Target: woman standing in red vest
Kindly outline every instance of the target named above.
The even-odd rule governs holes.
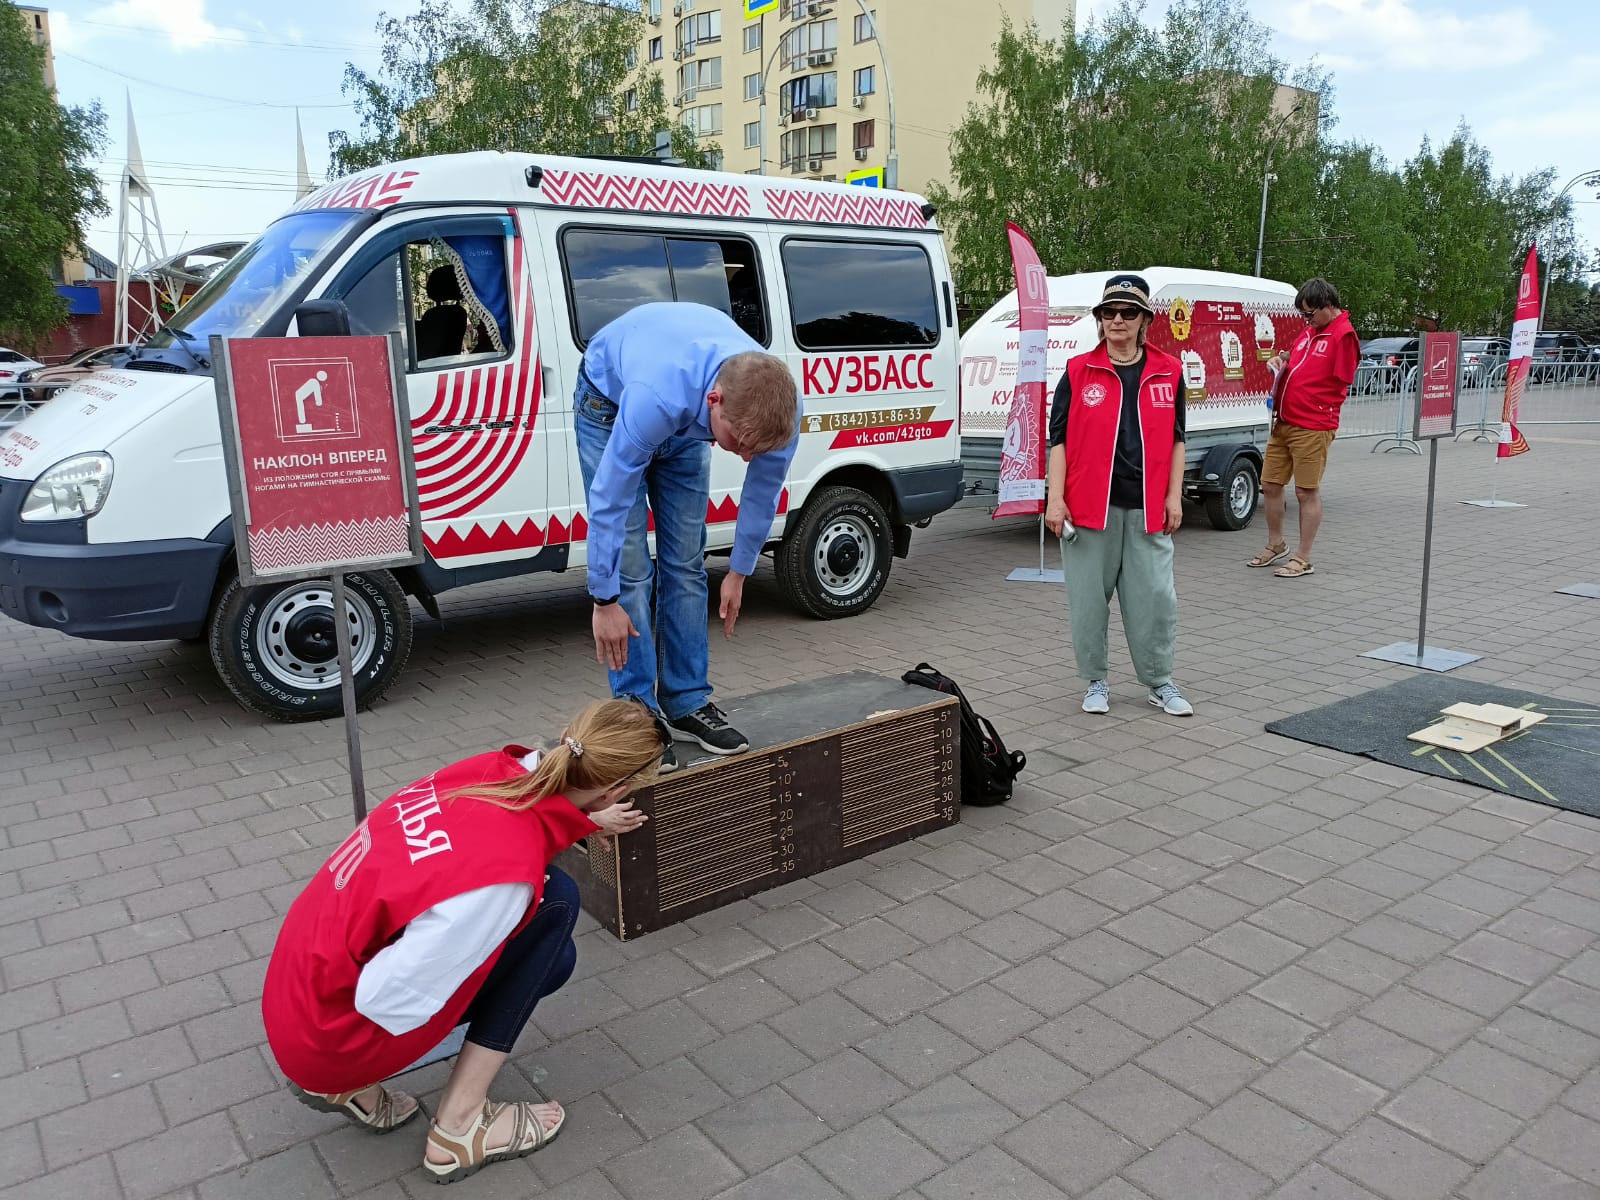
[[[1154,314],[1146,281],[1137,274],[1117,274],[1109,279],[1094,314],[1101,339],[1095,348],[1070,360],[1057,388],[1050,416],[1046,524],[1061,541],[1074,654],[1079,675],[1087,684],[1082,711],[1105,714],[1109,709],[1107,630],[1111,595],[1117,595],[1136,677],[1148,688],[1148,703],[1174,716],[1192,716],[1193,709],[1172,680],[1177,618],[1171,534],[1181,526],[1185,423],[1181,365],[1176,358],[1144,345]]]
[[[373,1132],[388,1133],[417,1115],[418,1102],[379,1083],[424,1056],[463,1022],[468,1030],[430,1129],[424,1167],[437,1182],[450,1183],[495,1162],[532,1153],[558,1135],[566,1115],[558,1104],[491,1103],[487,1090],[539,1000],[565,985],[576,964],[573,930],[580,908],[576,884],[550,862],[557,854],[592,833],[623,834],[646,820],[625,797],[652,779],[669,737],[649,708],[629,699],[590,704],[570,723],[553,749],[539,753],[517,745],[457,762],[402,789],[373,811],[329,859],[286,914],[266,975],[261,1007],[270,1047],[301,1101],[318,1110],[340,1113]]]

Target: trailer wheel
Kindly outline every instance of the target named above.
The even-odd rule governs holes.
[[[872,495],[853,487],[833,485],[810,497],[791,536],[779,545],[775,557],[778,578],[790,603],[804,614],[822,619],[852,616],[869,608],[887,584],[893,550],[888,518],[881,504]]]
[[[1260,488],[1258,471],[1253,461],[1242,455],[1233,459],[1222,481],[1222,491],[1205,496],[1205,510],[1214,529],[1229,531],[1241,530],[1250,524],[1257,506]]]
[[[212,660],[222,681],[245,708],[281,721],[313,720],[338,715],[343,711],[331,582],[313,578],[244,588],[235,576],[224,588],[212,612],[208,632]],[[390,572],[378,570],[345,576],[346,620],[350,630],[357,706],[370,707],[393,683],[410,655],[413,625],[404,592]]]

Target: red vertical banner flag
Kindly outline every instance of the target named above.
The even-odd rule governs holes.
[[[1502,420],[1497,449],[1497,458],[1508,458],[1527,452],[1530,448],[1517,426],[1520,401],[1526,388],[1540,315],[1537,250],[1536,244],[1530,247],[1520,279],[1513,323]]]
[[[1044,511],[1046,479],[1046,382],[1049,303],[1048,279],[1030,239],[1017,225],[1007,222],[1007,232],[1014,269],[1019,307],[1018,371],[1002,449],[997,508],[993,517],[1040,514]]]

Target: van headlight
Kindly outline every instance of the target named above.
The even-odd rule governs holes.
[[[43,473],[28,491],[21,506],[20,517],[23,521],[50,521],[88,518],[96,514],[103,505],[112,482],[113,466],[111,457],[104,452],[73,456],[56,464]]]

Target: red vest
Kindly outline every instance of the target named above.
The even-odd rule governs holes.
[[[1073,524],[1102,531],[1107,524],[1114,457],[1122,405],[1122,382],[1103,344],[1067,362],[1071,393],[1065,445],[1066,469],[1064,495]],[[1180,361],[1147,345],[1138,401],[1143,467],[1145,533],[1160,533],[1164,527],[1166,498],[1174,449],[1175,396],[1182,383]]]
[[[1359,339],[1346,312],[1342,312],[1324,329],[1318,332],[1308,325],[1291,347],[1278,415],[1286,423],[1307,429],[1328,431],[1338,429],[1342,405],[1357,372],[1360,350]]]
[[[548,797],[519,813],[467,797],[441,803],[439,798],[458,788],[498,782],[527,773],[519,759],[529,751],[515,746],[455,763],[402,789],[369,814],[317,873],[286,914],[265,978],[261,1009],[269,1042],[284,1075],[308,1091],[332,1093],[361,1088],[396,1073],[437,1045],[459,1022],[504,948],[498,947],[426,1025],[396,1037],[356,1011],[353,997],[362,967],[401,934],[411,920],[447,898],[497,883],[529,883],[535,898],[518,929],[536,910],[550,859],[599,827],[561,795]]]

